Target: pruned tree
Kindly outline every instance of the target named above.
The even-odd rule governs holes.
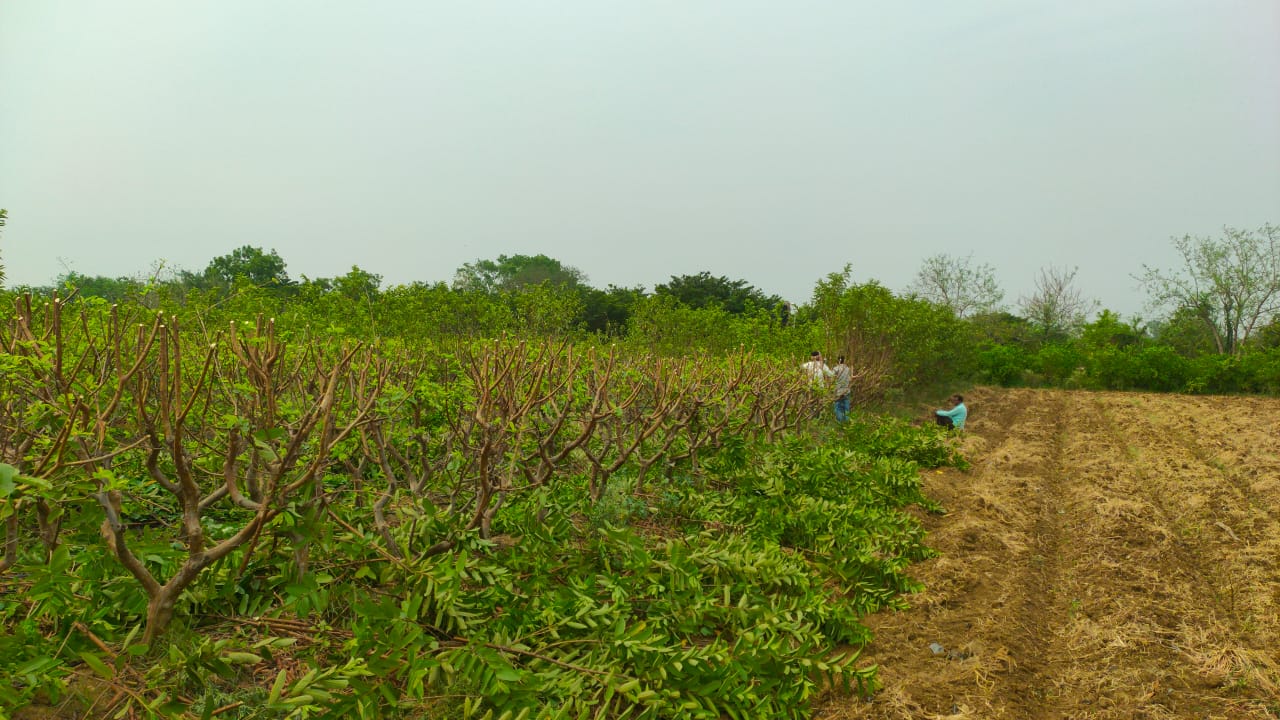
[[[1178,271],[1164,271],[1144,265],[1142,275],[1137,277],[1147,291],[1151,307],[1170,310],[1174,315],[1193,316],[1212,334],[1217,352],[1221,354],[1239,354],[1245,340],[1257,329],[1270,321],[1280,309],[1280,227],[1267,223],[1255,231],[1224,227],[1221,239],[1188,235],[1173,239],[1174,247],[1182,257],[1183,267]]]
[[[1046,341],[1068,337],[1076,333],[1086,321],[1088,315],[1096,306],[1096,301],[1084,298],[1074,283],[1078,268],[1069,269],[1054,267],[1040,269],[1035,282],[1035,290],[1031,295],[1020,298],[1019,305],[1022,314],[1036,330],[1040,340]]]
[[[118,383],[132,385],[135,423],[140,432],[144,466],[150,481],[172,497],[180,517],[175,543],[186,554],[166,578],[156,574],[133,549],[125,521],[125,504],[135,489],[136,479],[117,474],[95,457],[83,461],[98,485],[94,495],[105,515],[101,530],[107,549],[140,584],[148,599],[144,642],[153,642],[170,623],[179,597],[205,569],[239,550],[242,573],[263,531],[293,503],[320,496],[324,473],[335,460],[333,449],[372,417],[388,370],[363,347],[305,347],[291,355],[275,334],[274,321],[259,319],[256,329],[241,334],[233,323],[227,336],[203,347],[180,335],[176,318],[158,316],[149,330],[141,329],[131,372]],[[226,537],[210,536],[203,521],[208,512],[221,502],[239,510],[238,527]]]
[[[989,264],[974,265],[972,255],[958,257],[943,253],[931,256],[924,260],[914,280],[910,286],[909,291],[927,300],[950,308],[959,319],[976,314],[986,314],[999,311],[1002,306],[1004,294],[995,279],[994,268]]]

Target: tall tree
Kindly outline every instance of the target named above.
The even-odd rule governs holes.
[[[1020,298],[1019,307],[1024,316],[1035,328],[1041,341],[1050,341],[1068,337],[1077,332],[1096,305],[1095,301],[1085,299],[1074,283],[1078,268],[1069,269],[1050,267],[1041,269],[1035,283],[1035,290],[1031,295]]]
[[[582,324],[587,331],[615,335],[622,335],[638,303],[644,300],[646,293],[642,287],[621,287],[610,285],[604,290],[592,288],[583,294]]]
[[[143,288],[143,284],[137,280],[127,277],[112,278],[104,276],[89,276],[74,271],[70,271],[59,277],[56,287],[75,287],[83,297],[98,297],[113,302],[118,302],[131,295],[138,296]]]
[[[237,278],[243,278],[255,286],[276,289],[289,287],[295,284],[287,275],[285,262],[274,248],[269,253],[260,248],[251,246],[242,246],[228,254],[214,258],[208,265],[201,276],[193,276],[188,273],[184,279],[197,286],[220,286],[226,288],[232,286]]]
[[[0,209],[0,230],[4,229],[7,219],[7,209]],[[5,277],[4,265],[0,262],[0,288],[3,288]]]
[[[555,286],[577,288],[585,285],[587,278],[579,269],[564,264],[560,261],[543,254],[533,256],[518,254],[513,256],[501,255],[495,260],[478,260],[474,263],[467,263],[456,271],[453,283],[454,289],[490,292],[520,289],[545,283]]]
[[[669,282],[655,286],[655,295],[671,297],[686,306],[696,309],[716,305],[733,314],[742,314],[750,304],[758,308],[772,309],[782,303],[781,297],[768,295],[743,280],[731,280],[723,276],[712,276],[707,270],[694,275],[672,276]]]
[[[1146,288],[1152,307],[1182,311],[1182,316],[1192,315],[1212,334],[1217,352],[1221,354],[1239,354],[1245,341],[1255,329],[1268,323],[1280,309],[1280,227],[1269,223],[1254,231],[1225,227],[1221,239],[1188,235],[1173,239],[1174,246],[1183,259],[1183,267],[1178,271],[1164,271],[1143,265],[1144,272],[1138,279]]]
[[[1209,310],[1202,305],[1198,306],[1185,306],[1177,308],[1165,319],[1152,323],[1153,336],[1160,344],[1170,346],[1179,354],[1185,357],[1192,358],[1208,355],[1221,354],[1212,325],[1203,321]]]
[[[908,291],[929,301],[949,307],[959,319],[976,314],[987,314],[999,311],[1005,295],[995,279],[994,270],[990,264],[974,265],[971,254],[964,257],[957,257],[946,254],[936,254],[925,259]]]

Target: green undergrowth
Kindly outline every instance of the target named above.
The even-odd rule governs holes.
[[[512,497],[498,514],[490,540],[458,531],[462,520],[426,498],[403,499],[392,533],[405,557],[395,559],[366,521],[368,498],[336,489],[331,503],[281,516],[250,560],[232,554],[184,594],[178,622],[155,648],[136,640],[146,604],[116,565],[95,553],[93,542],[63,545],[49,565],[29,556],[1,579],[0,710],[11,712],[30,703],[165,717],[612,718],[804,718],[819,692],[874,693],[876,668],[858,661],[858,651],[871,637],[859,618],[880,608],[897,607],[916,587],[907,566],[930,555],[923,530],[906,507],[938,508],[920,493],[919,468],[964,463],[936,430],[867,416],[809,437],[758,445],[727,442],[718,453],[659,477],[615,476],[599,501],[588,502],[585,479],[569,478]],[[156,546],[146,560],[162,567],[172,550]],[[444,538],[459,543],[449,552],[430,554],[427,549]]]

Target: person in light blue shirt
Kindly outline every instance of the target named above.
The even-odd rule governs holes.
[[[962,430],[967,416],[967,409],[963,403],[963,397],[959,394],[954,394],[949,400],[953,406],[949,409],[940,409],[935,411],[935,419],[938,425],[953,429]]]

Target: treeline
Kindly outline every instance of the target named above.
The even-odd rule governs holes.
[[[1075,270],[1049,269],[1040,273],[1034,294],[1019,301],[1020,316],[1001,312],[991,300],[994,285],[974,279],[990,280],[990,267],[974,268],[968,260],[951,262],[950,273],[922,271],[917,284],[935,298],[959,298],[987,311],[972,317],[974,325],[982,328],[977,356],[976,379],[1006,385],[1050,385],[1070,388],[1202,393],[1280,393],[1280,227],[1268,224],[1256,230],[1225,228],[1219,238],[1186,236],[1172,240],[1183,266],[1174,270],[1146,267],[1135,278],[1148,292],[1149,307],[1158,314],[1153,319],[1125,318],[1104,309],[1085,322],[1096,306],[1072,287]],[[987,291],[966,293],[947,282],[963,275],[969,271],[969,288]]]
[[[745,282],[705,272],[673,277],[650,292],[643,288],[592,288],[579,270],[546,256],[504,256],[459,267],[452,283],[417,283],[383,287],[380,277],[355,266],[343,277],[293,279],[287,274],[285,261],[274,251],[247,246],[212,260],[202,273],[177,272],[163,278],[107,278],[68,273],[53,287],[11,289],[10,295],[74,297],[74,302],[139,304],[181,318],[186,326],[215,329],[263,315],[273,318],[283,338],[314,337],[438,344],[477,338],[555,338],[569,342],[619,345],[623,351],[677,357],[718,356],[743,350],[771,358],[801,361],[816,347],[833,356],[844,354],[861,370],[861,400],[873,400],[892,387],[914,384],[923,378],[942,380],[968,378],[975,368],[970,325],[943,306],[919,297],[898,295],[878,283],[852,283],[848,269],[817,282],[811,301],[796,307]]]
[[[743,349],[776,357],[803,358],[811,348],[847,357],[865,373],[869,395],[921,383],[985,382],[1007,385],[1052,385],[1075,388],[1198,392],[1280,392],[1280,247],[1280,226],[1266,225],[1256,230],[1225,229],[1219,238],[1185,236],[1172,241],[1184,264],[1176,270],[1145,267],[1135,279],[1147,289],[1154,318],[1124,317],[1083,296],[1075,285],[1076,269],[1042,268],[1031,293],[1008,306],[990,265],[947,254],[926,258],[906,292],[895,292],[876,282],[852,283],[849,268],[819,280],[809,300],[795,306],[746,282],[706,272],[671,277],[649,291],[643,287],[592,287],[581,270],[545,255],[505,255],[462,265],[451,281],[384,287],[381,277],[358,267],[334,278],[291,278],[279,253],[248,246],[211,260],[202,272],[178,271],[146,278],[109,278],[68,272],[53,287],[16,289],[47,296],[55,292],[111,302],[136,301],[213,326],[263,313],[274,316],[284,332],[316,332],[355,339],[392,338],[410,343],[507,336],[617,343],[634,351],[679,356],[722,353]]]

